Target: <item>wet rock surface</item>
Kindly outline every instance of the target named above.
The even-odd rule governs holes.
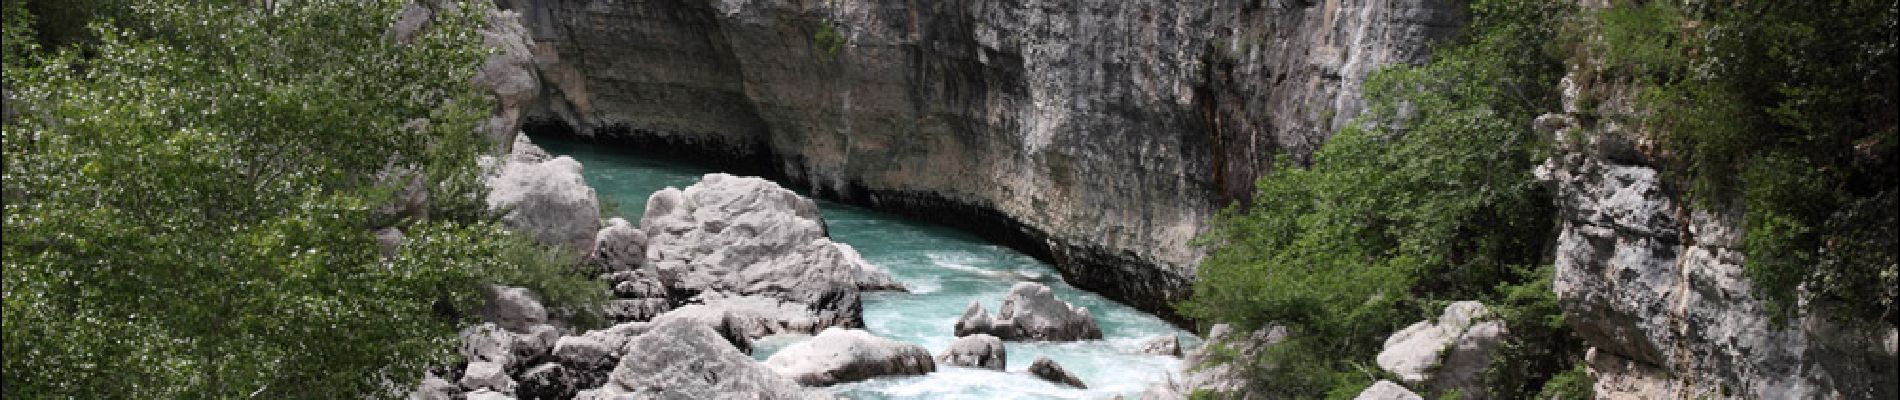
[[[1007,363],[1006,349],[1001,339],[987,334],[974,334],[957,338],[942,354],[937,357],[937,363],[947,366],[982,368],[1000,371],[1004,370]]]

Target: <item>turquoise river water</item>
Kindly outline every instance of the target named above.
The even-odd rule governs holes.
[[[921,376],[880,378],[832,387],[840,395],[862,399],[920,399],[1105,398],[1120,394],[1132,397],[1152,384],[1181,374],[1182,362],[1176,358],[1139,353],[1140,342],[1164,334],[1180,335],[1184,346],[1198,345],[1198,339],[1154,316],[1067,285],[1050,265],[964,232],[849,205],[820,200],[819,205],[833,239],[854,246],[869,261],[885,269],[911,289],[909,293],[872,293],[865,296],[864,317],[868,330],[878,336],[921,345],[938,355],[953,341],[952,326],[971,301],[979,301],[993,313],[1012,284],[1023,279],[1052,286],[1058,298],[1088,308],[1102,327],[1105,339],[1073,342],[1010,342],[1006,344],[1007,372],[940,366],[937,372]],[[538,137],[535,142],[553,154],[571,156],[584,164],[584,177],[605,201],[618,205],[615,214],[637,224],[649,194],[665,187],[687,187],[704,174],[719,171],[678,161],[632,155],[611,148]],[[1033,378],[1023,371],[1039,356],[1047,356],[1084,381],[1090,389],[1074,389]],[[778,349],[805,339],[803,335],[782,335],[760,339],[755,356],[762,360]]]

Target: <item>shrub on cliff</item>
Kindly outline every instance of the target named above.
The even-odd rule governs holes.
[[[1598,14],[1595,27],[1606,38],[1592,50],[1603,55],[1611,70],[1604,80],[1629,80],[1649,90],[1641,97],[1641,123],[1665,145],[1669,170],[1704,208],[1742,207],[1746,272],[1778,317],[1795,316],[1797,304],[1806,303],[1843,311],[1837,314],[1900,324],[1900,199],[1900,158],[1894,154],[1900,143],[1900,50],[1894,38],[1900,30],[1900,11],[1891,0],[1854,0],[1818,5],[1798,2],[1688,3],[1678,1],[1622,2]]]
[[[486,55],[476,31],[479,6],[440,15],[437,24],[409,47],[397,47],[382,38],[401,2],[380,1],[244,2],[99,1],[124,11],[94,22],[34,17],[20,2],[6,2],[4,79],[11,115],[4,127],[4,330],[4,398],[354,398],[377,395],[449,360],[458,310],[467,310],[479,299],[477,287],[500,275],[554,286],[580,281],[484,216],[475,156],[489,146],[471,132],[490,106],[468,78]],[[396,168],[427,174],[429,216],[398,221],[374,217],[396,196],[376,175]],[[36,26],[83,26],[90,22],[92,34],[74,43],[23,41]],[[384,222],[403,225],[409,239],[392,258],[381,258],[371,230]]]
[[[1392,67],[1374,74],[1367,82],[1368,111],[1323,146],[1306,169],[1283,163],[1259,181],[1253,208],[1222,212],[1203,241],[1214,248],[1201,265],[1194,295],[1180,307],[1184,314],[1205,321],[1232,322],[1247,328],[1268,324],[1287,325],[1292,335],[1252,362],[1261,387],[1277,395],[1302,399],[1329,394],[1350,397],[1380,377],[1372,361],[1386,336],[1411,322],[1431,317],[1449,301],[1477,299],[1496,306],[1510,321],[1518,357],[1560,360],[1570,356],[1576,340],[1564,331],[1546,283],[1541,293],[1534,286],[1549,277],[1536,269],[1552,239],[1552,200],[1530,175],[1543,146],[1530,129],[1532,118],[1558,104],[1554,87],[1562,67],[1545,47],[1556,34],[1553,21],[1566,13],[1564,6],[1545,2],[1477,1],[1471,4],[1473,20],[1463,40],[1436,50],[1432,63],[1415,67]],[[1543,380],[1575,364],[1560,362],[1508,364],[1521,370],[1493,376],[1493,390],[1508,398],[1534,395]]]

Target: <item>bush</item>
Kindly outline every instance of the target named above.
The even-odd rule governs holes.
[[[503,232],[482,210],[475,155],[490,146],[471,132],[491,106],[469,78],[486,54],[477,34],[480,6],[446,14],[412,46],[399,48],[381,38],[401,1],[276,2],[268,12],[244,2],[113,1],[114,19],[93,21],[15,18],[29,13],[7,1],[5,80],[9,108],[19,111],[4,127],[4,328],[4,398],[68,398],[181,397],[352,398],[389,395],[383,391],[418,379],[425,368],[450,362],[456,311],[474,307],[481,285],[504,279],[532,282],[559,299],[586,282],[555,262],[517,254],[527,240]],[[377,223],[376,208],[391,201],[394,190],[375,183],[374,175],[394,167],[424,172],[432,185],[429,218]],[[89,26],[88,39],[44,46],[14,42],[37,26]],[[383,223],[403,225],[411,239],[394,259],[381,259],[371,230]],[[425,130],[403,128],[418,117],[430,119]]]
[[[1642,98],[1644,121],[1672,156],[1666,165],[1701,207],[1724,209],[1736,204],[1742,207],[1748,276],[1779,318],[1794,315],[1804,295],[1818,306],[1832,308],[1862,319],[1900,321],[1895,287],[1900,287],[1900,253],[1895,244],[1896,174],[1900,174],[1900,158],[1894,157],[1900,77],[1896,65],[1896,8],[1891,1],[1858,0],[1818,5],[1784,2],[1754,2],[1687,5],[1666,0],[1613,8],[1599,13],[1607,55],[1640,54],[1644,72],[1624,71],[1624,76],[1650,88]]]
[[[1512,290],[1550,277],[1536,270],[1552,240],[1554,216],[1549,195],[1529,174],[1542,156],[1542,144],[1528,128],[1536,114],[1557,105],[1557,94],[1550,89],[1563,69],[1544,46],[1556,33],[1552,20],[1566,14],[1563,6],[1540,2],[1480,1],[1471,4],[1474,21],[1462,41],[1436,51],[1432,63],[1416,67],[1392,67],[1377,73],[1367,81],[1368,110],[1323,146],[1307,169],[1284,163],[1258,182],[1254,208],[1220,213],[1203,243],[1215,247],[1201,265],[1194,295],[1179,307],[1184,314],[1203,321],[1231,322],[1248,329],[1268,324],[1287,325],[1291,337],[1252,362],[1262,388],[1283,397],[1353,396],[1381,375],[1372,362],[1386,335],[1409,323],[1435,316],[1450,300],[1483,300],[1532,334],[1517,336],[1557,342],[1520,344],[1565,356],[1576,340],[1547,321],[1557,312],[1546,282],[1541,299]],[[1570,365],[1562,363],[1546,370],[1528,370],[1497,383],[1503,397],[1532,395],[1546,377]]]

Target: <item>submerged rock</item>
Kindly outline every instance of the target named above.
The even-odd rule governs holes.
[[[1004,340],[1037,340],[1060,341],[1102,338],[1102,334],[1093,317],[1085,307],[1076,307],[1055,298],[1051,289],[1041,284],[1030,282],[1019,282],[1014,285],[1006,296],[996,317],[992,317],[977,303],[973,302],[954,327],[957,336],[981,333],[989,334]]]
[[[1006,365],[1006,352],[1005,347],[1001,339],[991,335],[981,333],[959,337],[936,359],[939,363],[950,366],[982,368],[1000,371],[1004,370]]]
[[[789,346],[776,353],[764,363],[768,368],[801,384],[809,386],[824,386],[888,375],[919,375],[935,371],[935,366],[927,350],[918,345],[902,343],[874,336],[864,330],[829,328],[809,340]]]
[[[586,391],[576,398],[614,398],[631,394],[638,398],[713,398],[818,399],[830,397],[826,391],[805,388],[775,372],[735,349],[719,334],[710,328],[690,319],[674,319],[659,324],[649,331],[629,340],[625,354],[611,373],[607,384],[595,390]]]
[[[1029,373],[1041,379],[1063,384],[1082,389],[1086,389],[1087,385],[1078,378],[1064,370],[1061,366],[1045,356],[1034,361],[1028,368]]]
[[[1502,321],[1491,315],[1486,307],[1476,301],[1460,301],[1447,306],[1441,316],[1434,321],[1420,321],[1389,336],[1375,360],[1380,367],[1398,376],[1402,381],[1433,393],[1457,390],[1468,398],[1483,398],[1485,391],[1479,376],[1490,366],[1494,352],[1500,348],[1508,331]]]
[[[1141,351],[1148,354],[1163,355],[1178,357],[1183,356],[1179,338],[1173,333],[1153,338],[1143,343]]]

